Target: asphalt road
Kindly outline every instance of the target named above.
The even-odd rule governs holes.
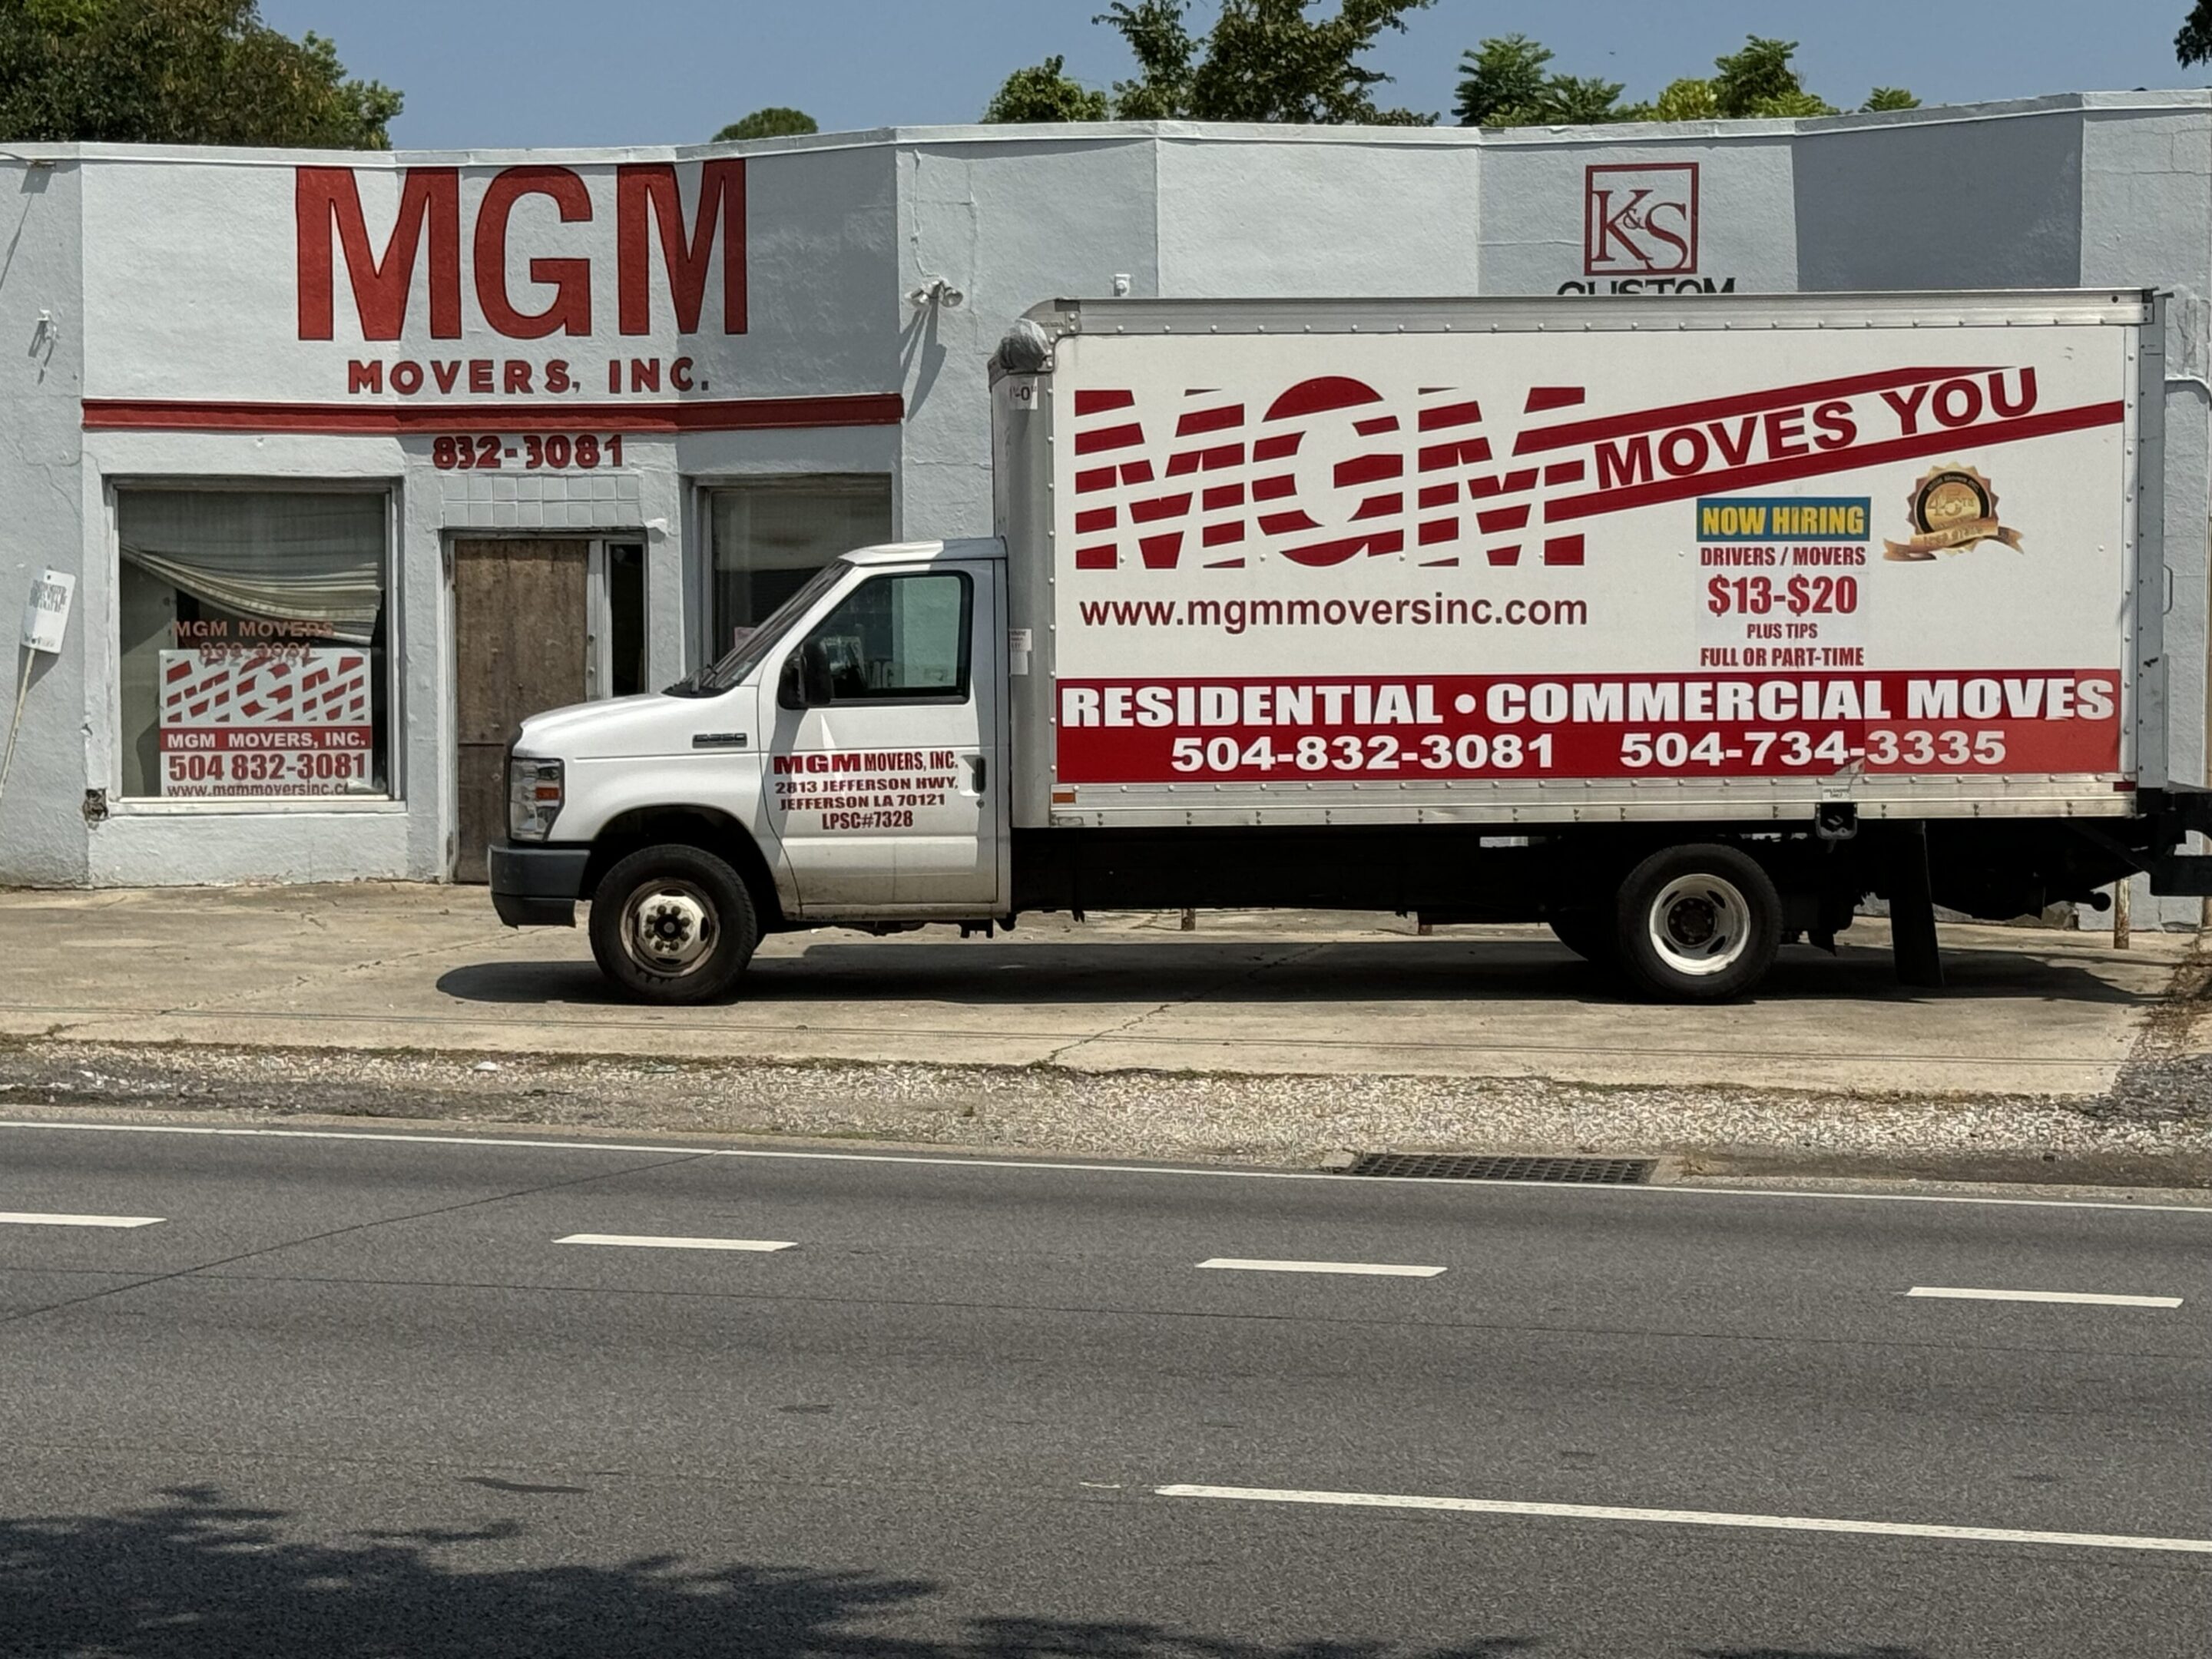
[[[1358,1181],[610,1146],[0,1127],[0,1653],[120,1656],[858,1655],[891,1659],[1346,1659],[1656,1655],[1752,1659],[2203,1654],[2212,1647],[2212,1210]],[[1993,1300],[1915,1289],[2136,1297],[2125,1303]]]

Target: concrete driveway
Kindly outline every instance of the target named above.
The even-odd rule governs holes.
[[[1793,945],[1756,1001],[1710,1010],[1634,1003],[1539,929],[1456,927],[1416,938],[1409,922],[1358,915],[1204,913],[1190,933],[1170,914],[1025,919],[1013,935],[963,940],[943,927],[884,939],[839,930],[786,936],[765,944],[738,1000],[708,1008],[653,1011],[615,1000],[598,976],[581,933],[502,929],[482,890],[369,884],[334,887],[0,893],[0,1033],[87,1041],[706,1059],[762,1058],[1322,1075],[1387,1073],[1656,1087],[1716,1085],[1842,1093],[2102,1095],[2150,1033],[2194,1043],[2166,1000],[2191,941],[2180,935],[2141,933],[2124,953],[2104,934],[1958,926],[1944,930],[1948,988],[1909,992],[1893,983],[1881,923],[1862,922],[1838,957]]]

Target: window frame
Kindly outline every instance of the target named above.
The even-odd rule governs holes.
[[[778,708],[787,712],[807,712],[816,708],[867,708],[910,707],[963,707],[972,699],[973,690],[975,580],[971,571],[953,568],[927,568],[919,569],[884,570],[871,573],[833,601],[832,607],[787,647],[777,677],[776,700]],[[942,690],[850,697],[833,697],[830,702],[817,704],[789,702],[790,684],[805,644],[845,606],[878,582],[950,578],[959,583],[958,663],[955,684]]]
[[[399,476],[277,477],[120,472],[102,476],[102,503],[105,517],[104,634],[108,659],[102,681],[106,745],[105,807],[111,815],[150,817],[328,814],[404,815],[413,809],[408,794],[410,713],[404,674],[407,585],[402,538],[405,519],[404,478]],[[373,794],[179,797],[125,793],[120,496],[132,491],[187,492],[214,495],[370,495],[382,501],[384,529],[380,557],[386,639],[383,682],[389,729],[385,735],[386,791]]]

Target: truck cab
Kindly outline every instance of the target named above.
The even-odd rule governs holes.
[[[1004,544],[985,538],[863,548],[831,562],[722,659],[659,693],[552,710],[523,723],[508,758],[509,836],[489,854],[494,905],[509,926],[574,925],[576,902],[590,901],[590,939],[601,970],[629,994],[656,1002],[692,1002],[720,994],[744,969],[763,933],[826,922],[986,921],[1007,915],[1010,895]]]

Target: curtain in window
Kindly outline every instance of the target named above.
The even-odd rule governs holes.
[[[337,640],[368,644],[383,599],[386,499],[380,494],[298,494],[131,489],[118,495],[118,538],[123,558],[161,581],[227,611],[274,620],[298,619],[328,624]]]

